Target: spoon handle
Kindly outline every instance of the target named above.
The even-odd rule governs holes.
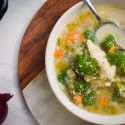
[[[83,0],[91,11],[98,21],[102,20],[101,19],[97,13],[95,9],[91,3],[90,0]]]

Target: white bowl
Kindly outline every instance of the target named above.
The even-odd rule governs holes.
[[[66,12],[58,21],[54,27],[50,35],[47,46],[46,51],[46,57],[45,61],[46,66],[46,70],[49,82],[52,89],[59,101],[71,112],[80,118],[90,122],[98,124],[113,125],[125,123],[125,114],[114,115],[112,116],[100,115],[92,113],[80,108],[71,102],[68,98],[60,88],[57,80],[55,71],[54,66],[54,55],[55,47],[57,40],[57,39],[65,25],[67,24],[67,20],[70,20],[73,15],[74,15],[80,10],[84,8],[83,2],[81,2],[75,5]],[[92,0],[93,4],[108,4],[112,3],[118,6],[123,7],[125,8],[125,0]]]

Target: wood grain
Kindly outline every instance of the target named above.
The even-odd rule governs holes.
[[[63,13],[67,10],[72,6],[80,1],[81,0],[47,0],[47,1],[39,10],[33,18],[26,31],[22,40],[22,42],[20,48],[19,56],[18,69],[19,77],[21,88],[23,90],[44,67],[45,65],[45,50],[48,38],[52,29],[54,25]]]

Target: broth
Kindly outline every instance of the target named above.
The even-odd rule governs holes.
[[[96,31],[95,31],[98,22],[96,20],[89,10],[85,10],[81,10],[77,15],[73,16],[71,20],[67,23],[57,40],[57,43],[55,49],[54,60],[55,70],[60,87],[68,97],[70,101],[71,101],[81,108],[83,108],[88,111],[100,114],[109,115],[117,114],[125,112],[125,56],[123,52],[119,51],[117,47],[116,48],[116,43],[121,43],[125,42],[116,37],[118,35],[111,32],[101,40],[99,46],[97,44]],[[96,6],[96,9],[100,16],[105,20],[110,20],[118,24],[121,29],[125,30],[125,10],[112,6],[108,6]],[[121,44],[121,45],[125,45],[125,44]]]

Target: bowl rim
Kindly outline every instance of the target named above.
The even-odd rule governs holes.
[[[125,123],[125,113],[116,115],[100,115],[95,113],[89,112],[84,109],[82,109],[71,102],[61,89],[57,80],[55,71],[54,66],[54,52],[57,39],[60,33],[64,27],[63,28],[63,24],[65,26],[63,23],[67,16],[68,17],[74,11],[80,10],[82,6],[83,8],[83,2],[79,2],[66,11],[59,19],[52,30],[50,35],[48,41],[46,48],[45,59],[45,65],[47,76],[50,86],[54,93],[56,97],[63,106],[72,113],[78,117],[89,122],[97,124],[114,125],[122,124]],[[69,20],[71,19],[70,17]],[[60,30],[59,32],[57,31]],[[67,20],[66,22],[68,22]]]

